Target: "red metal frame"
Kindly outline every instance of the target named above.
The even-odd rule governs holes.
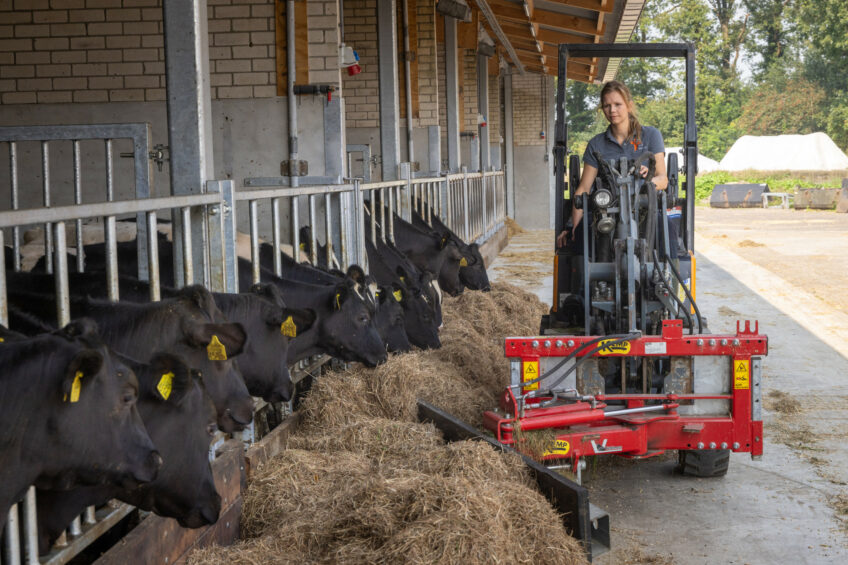
[[[750,452],[753,458],[763,453],[762,422],[752,418],[751,357],[768,355],[768,338],[758,333],[758,323],[752,330],[748,321],[742,329],[737,321],[736,335],[684,335],[681,320],[663,321],[662,335],[640,337],[610,351],[597,352],[591,356],[630,357],[703,356],[725,356],[733,358],[730,394],[620,394],[595,396],[595,406],[585,401],[544,408],[538,408],[539,398],[525,405],[523,416],[519,414],[519,404],[511,388],[507,388],[501,398],[502,414],[491,411],[484,412],[484,427],[494,432],[498,440],[509,445],[516,443],[513,432],[517,424],[524,431],[553,428],[559,430],[556,445],[540,459],[547,460],[570,458],[576,471],[580,457],[610,453],[633,458],[649,457],[670,450],[727,449],[738,452]],[[506,338],[505,353],[508,358],[521,358],[523,375],[526,365],[535,363],[536,370],[541,357],[565,357],[585,343],[597,338],[593,336],[542,336]],[[730,401],[730,414],[725,417],[678,414],[679,402],[691,399],[725,399]],[[662,401],[665,410],[606,417],[603,410],[609,400],[624,400],[624,408],[644,407],[647,401]]]

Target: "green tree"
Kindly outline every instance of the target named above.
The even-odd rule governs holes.
[[[761,59],[757,65],[757,70],[761,73],[765,72],[776,62],[786,57],[794,28],[794,23],[788,16],[791,0],[744,0],[743,5],[750,17],[748,24],[749,30],[746,48],[759,55]]]
[[[744,132],[755,135],[805,134],[820,130],[826,122],[823,112],[826,93],[821,86],[808,80],[798,72],[789,72],[779,64],[774,64],[762,81],[752,92],[736,125]]]

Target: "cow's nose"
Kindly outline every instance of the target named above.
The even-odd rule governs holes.
[[[155,480],[162,465],[163,460],[158,451],[151,451],[146,458],[142,467],[138,472],[133,473],[133,478],[140,483],[151,482]]]
[[[491,291],[491,287],[488,283],[482,290],[484,292],[489,292]]]
[[[291,399],[293,391],[293,386],[290,380],[277,386],[264,400],[267,402],[287,402]]]

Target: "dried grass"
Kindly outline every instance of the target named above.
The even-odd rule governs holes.
[[[505,224],[507,227],[507,237],[510,238],[518,234],[525,233],[526,230],[521,226],[512,218],[506,217],[505,220]]]
[[[302,406],[304,419],[297,432],[290,437],[287,450],[254,472],[243,504],[242,541],[228,548],[213,547],[193,552],[189,562],[196,565],[279,563],[529,563],[583,564],[586,560],[579,544],[564,531],[560,517],[533,485],[519,456],[499,453],[480,441],[445,444],[434,426],[417,422],[417,398],[422,398],[477,426],[483,410],[493,407],[509,376],[503,353],[503,336],[536,333],[544,306],[536,297],[510,285],[496,283],[490,293],[468,293],[444,301],[443,349],[392,356],[387,363],[374,369],[359,368],[329,374],[317,380]]]

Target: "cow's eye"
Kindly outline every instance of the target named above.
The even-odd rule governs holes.
[[[208,435],[213,436],[218,430],[217,424],[214,422],[210,422],[207,426],[206,430],[208,434]]]
[[[127,405],[131,404],[135,402],[137,396],[135,391],[131,389],[128,389],[123,392],[122,398],[122,402]]]
[[[370,319],[369,316],[365,315],[363,315],[359,317],[359,322],[362,324],[366,324],[368,323]]]

